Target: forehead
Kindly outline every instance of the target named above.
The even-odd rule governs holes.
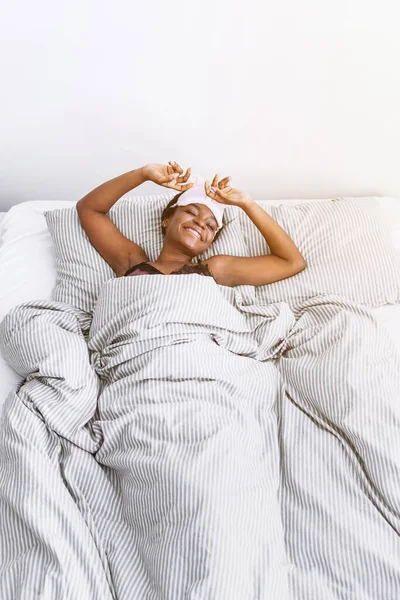
[[[208,216],[218,225],[217,221],[213,213],[206,205],[199,203],[192,203],[189,205],[186,206],[193,206],[197,208],[199,210],[205,213],[206,216]]]

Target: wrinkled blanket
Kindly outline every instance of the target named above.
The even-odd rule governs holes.
[[[110,600],[337,600],[398,600],[400,591],[400,356],[387,333],[367,309],[333,295],[313,297],[293,312],[285,302],[262,306],[244,302],[238,289],[218,286],[213,279],[191,274],[178,277],[160,276],[112,279],[102,287],[88,336],[83,333],[79,314],[72,306],[50,301],[27,302],[12,309],[0,325],[2,355],[25,380],[7,396],[0,424],[0,599],[5,600]]]

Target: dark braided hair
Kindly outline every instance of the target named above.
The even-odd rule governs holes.
[[[180,192],[171,199],[165,208],[162,214],[161,220],[162,222],[165,218],[172,217],[178,208],[175,204],[179,198],[184,192]],[[213,239],[212,243],[216,241],[222,231],[222,227],[215,235]],[[166,234],[166,228],[161,224],[163,238]]]

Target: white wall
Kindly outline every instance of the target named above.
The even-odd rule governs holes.
[[[283,0],[271,2],[248,0],[149,2],[84,0],[64,2],[16,0],[3,6],[1,18],[0,55],[2,90],[0,97],[1,146],[0,211],[25,200],[76,200],[108,179],[149,162],[166,163],[172,159],[209,179],[216,173],[231,176],[235,186],[244,189],[256,199],[287,198],[321,198],[341,195],[400,195],[400,35],[396,1],[340,0],[334,2]],[[166,189],[151,183],[139,187],[140,193],[162,193]]]

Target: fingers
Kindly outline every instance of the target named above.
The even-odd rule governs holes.
[[[179,178],[180,180],[184,180],[185,181],[190,177],[191,169],[190,167],[187,169],[185,175],[182,176],[183,170],[180,166],[179,164],[174,161],[169,161],[169,163],[174,171],[180,174],[181,175]]]
[[[189,167],[184,175],[179,176],[176,181],[181,183],[187,181],[190,176],[191,172],[191,168]],[[169,163],[175,172],[177,172],[181,174],[183,173],[183,169],[174,161],[169,161]]]
[[[205,190],[207,195],[214,199],[215,199],[216,193],[218,189],[218,174],[216,174],[213,179],[211,186],[207,180],[205,182]],[[211,187],[215,189],[211,189],[211,188]]]
[[[218,183],[218,174],[216,174],[213,180],[212,185],[213,187],[222,188],[229,186],[230,175],[224,178]]]
[[[213,179],[212,183],[212,187],[213,187],[215,191],[212,190],[210,185],[208,181],[205,181],[205,188],[206,194],[216,200],[220,195],[221,197],[221,192],[230,187],[230,176],[223,178],[218,184],[218,174],[216,174]]]
[[[179,164],[174,161],[169,161],[169,163],[175,172],[178,172],[180,175],[183,171]]]
[[[187,181],[190,176],[191,169],[189,168],[188,168],[185,174],[186,175],[181,176],[176,179],[177,183],[181,184]],[[193,184],[189,184],[190,186]]]
[[[207,195],[214,199],[216,198],[216,193],[212,190],[208,181],[205,181],[205,190]],[[211,186],[215,188],[214,184],[213,186]],[[214,179],[213,182],[214,183]],[[217,187],[216,189],[218,189]]]
[[[180,191],[185,191],[194,185],[192,184],[194,183],[191,183],[187,184],[181,184],[179,185]]]
[[[168,168],[172,169],[174,173],[179,173],[179,177],[176,178],[176,189],[183,191],[192,187],[192,183],[185,185],[184,184],[189,178],[191,174],[191,167],[189,167],[184,175],[182,175],[183,171],[179,164],[171,160]],[[214,177],[211,186],[217,189],[223,189],[230,186],[230,176],[225,177],[219,183],[218,180],[219,175],[217,172]],[[211,196],[215,194],[207,181],[205,185],[206,193]]]

